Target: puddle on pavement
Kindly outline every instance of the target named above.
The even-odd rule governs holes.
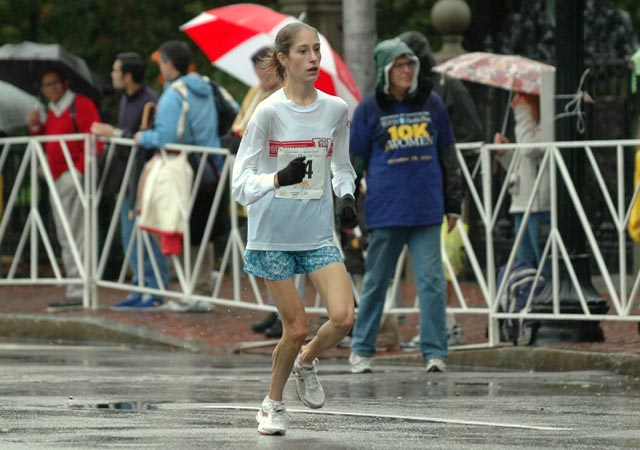
[[[151,410],[157,409],[155,403],[143,401],[144,402],[128,402],[124,402],[102,403],[96,404],[96,408],[101,409],[123,410],[135,412]]]
[[[68,407],[71,409],[93,409],[116,410],[130,412],[139,412],[153,410],[157,410],[157,402],[143,401],[125,401],[105,403],[84,404],[76,401],[72,398],[70,398],[67,403]]]

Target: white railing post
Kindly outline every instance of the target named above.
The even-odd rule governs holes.
[[[29,156],[30,164],[30,179],[29,184],[30,200],[30,211],[29,215],[30,219],[30,274],[32,278],[37,278],[39,254],[38,253],[38,242],[37,223],[35,218],[38,213],[38,195],[39,191],[38,186],[38,171],[37,156],[35,152],[35,148],[31,145],[27,145],[27,152]]]
[[[95,135],[87,135],[85,138],[85,168],[84,185],[87,198],[87,206],[84,212],[85,222],[85,230],[90,230],[90,232],[85,231],[84,236],[84,250],[85,272],[87,275],[85,278],[85,294],[88,297],[84,307],[88,306],[92,309],[96,310],[98,306],[96,279],[97,257],[99,245],[98,218],[98,204],[96,200],[96,181],[98,176],[97,161],[97,143]]]
[[[617,190],[618,194],[617,199],[617,223],[616,229],[618,236],[618,248],[622,251],[618,251],[619,263],[620,289],[619,296],[622,310],[626,309],[627,299],[627,276],[626,251],[626,228],[624,219],[625,213],[625,203],[624,199],[625,195],[624,170],[624,154],[622,145],[616,145],[617,169]]]
[[[490,296],[490,303],[488,321],[488,338],[490,347],[499,344],[499,329],[498,320],[494,316],[495,311],[497,311],[496,284],[495,256],[494,252],[493,235],[494,228],[493,211],[492,188],[491,180],[492,154],[489,148],[485,145],[480,149],[482,161],[481,169],[483,190],[485,227],[486,274],[488,289]]]
[[[550,175],[551,203],[551,224],[549,237],[543,253],[551,257],[553,308],[551,313],[533,313],[528,310],[516,317],[549,320],[585,320],[640,321],[635,308],[640,287],[640,275],[636,276],[630,291],[627,281],[626,229],[634,201],[640,198],[637,187],[629,203],[625,201],[624,156],[627,150],[640,144],[638,140],[549,142],[539,143],[545,150]],[[23,159],[10,178],[16,184],[4,186],[9,194],[0,222],[0,244],[5,245],[9,230],[20,229],[18,244],[11,243],[11,248],[17,248],[9,269],[0,273],[0,286],[26,284],[66,286],[71,281],[58,266],[48,232],[39,210],[39,185],[43,179],[51,191],[51,206],[55,214],[62,215],[61,231],[71,238],[66,212],[62,210],[43,146],[46,142],[59,141],[66,161],[70,160],[67,141],[83,139],[86,154],[84,184],[74,175],[73,184],[79,193],[84,210],[84,251],[81,255],[72,241],[73,258],[80,269],[80,278],[72,280],[83,284],[83,298],[87,307],[98,308],[99,287],[107,287],[128,291],[134,288],[139,292],[157,294],[167,298],[182,298],[193,289],[194,277],[204,255],[201,247],[194,267],[190,267],[189,248],[184,249],[185,273],[178,267],[179,283],[154,289],[145,284],[143,258],[138,258],[139,286],[133,286],[125,280],[128,262],[126,257],[117,282],[103,280],[103,274],[110,245],[121,245],[115,239],[122,200],[118,198],[103,248],[98,239],[99,225],[99,208],[104,180],[99,178],[95,138],[88,135],[6,138],[0,139],[0,170],[4,171],[9,157],[27,146]],[[605,263],[602,246],[590,229],[586,229],[586,236],[613,308],[608,315],[593,315],[586,309],[582,292],[576,287],[583,309],[582,313],[569,315],[560,311],[560,264],[565,262],[571,282],[576,283],[575,274],[558,228],[558,209],[569,205],[557,205],[558,183],[567,183],[570,200],[577,210],[580,226],[590,228],[595,211],[587,211],[570,181],[559,148],[569,148],[586,153],[605,204],[598,212],[616,224],[617,265],[621,278],[619,283],[613,283],[611,272]],[[496,261],[494,234],[500,209],[507,194],[500,188],[498,199],[494,199],[494,180],[491,171],[491,159],[497,149],[507,148],[516,150],[526,144],[512,144],[505,146],[488,144],[480,147],[481,193],[473,185],[473,176],[464,165],[463,174],[480,217],[479,228],[468,233],[484,233],[486,242],[484,262],[478,261],[468,235],[461,230],[463,242],[480,291],[487,304],[486,308],[471,307],[454,275],[453,283],[460,301],[460,307],[452,310],[458,314],[487,314],[489,321],[488,345],[499,344],[498,319],[517,316],[498,311],[498,287],[496,281]],[[255,278],[242,276],[244,242],[238,229],[237,204],[230,197],[231,230],[222,261],[222,273],[231,263],[232,287],[221,296],[222,278],[216,282],[212,296],[194,296],[217,304],[260,310],[273,310],[273,306],[265,304]],[[231,169],[234,157],[227,150],[175,145],[170,150],[225,155],[226,159],[219,190],[231,185]],[[591,150],[614,147],[617,180],[613,182],[604,177]],[[24,224],[15,228],[15,205],[20,202],[20,188],[25,186],[31,193]],[[137,244],[140,256],[150,249],[151,235],[136,229],[126,251],[127,256]],[[44,246],[54,277],[39,277],[40,244]],[[226,211],[215,212],[221,202],[223,191],[214,193],[212,209],[205,231],[211,231],[215,215]],[[131,152],[120,191],[121,197],[133,171],[133,151]],[[397,305],[389,310],[394,313],[418,314],[418,304],[409,306]],[[108,144],[117,143],[120,151],[132,145],[131,139],[103,140]],[[24,275],[18,270],[25,257],[30,259],[29,271]],[[160,278],[157,261],[151,260],[156,278]],[[184,204],[183,211],[187,222],[191,206]],[[307,307],[310,312],[320,312],[320,304]],[[616,199],[609,191],[609,186],[616,186]],[[457,153],[459,164],[464,164],[463,154]],[[189,241],[188,230],[185,234],[185,246]],[[28,245],[30,249],[27,256],[22,254]],[[530,214],[531,200],[524,218]],[[534,186],[539,188],[541,181],[537,179]],[[512,247],[510,256],[516,253]],[[396,276],[396,288],[400,277]]]

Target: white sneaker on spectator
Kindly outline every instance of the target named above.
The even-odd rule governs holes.
[[[213,303],[197,300],[187,299],[189,300],[176,300],[168,302],[161,307],[160,309],[167,311],[176,312],[187,312],[192,313],[209,312],[213,312],[215,306]]]
[[[455,323],[448,333],[448,346],[458,346],[466,344],[466,339],[463,331],[459,324]]]
[[[288,419],[286,413],[286,409],[283,402],[277,402],[273,401],[266,396],[256,416],[256,419],[258,423],[258,430],[260,434],[267,435],[285,435]]]
[[[208,313],[214,311],[215,305],[209,302],[200,300],[189,300],[189,306],[186,312],[195,313]]]
[[[449,347],[465,345],[466,343],[466,339],[463,331],[459,324],[455,323],[452,327],[448,332],[448,345]],[[420,336],[416,334],[410,341],[404,342],[400,344],[400,348],[405,351],[420,351]]]
[[[351,340],[352,340],[351,336],[346,335],[343,339],[338,342],[337,347],[340,348],[350,348],[351,346]]]
[[[416,334],[410,341],[404,342],[400,344],[400,348],[404,351],[419,351],[420,349],[420,336]]]
[[[442,359],[438,358],[432,358],[427,361],[426,370],[426,372],[446,372],[446,365],[444,361]]]
[[[373,357],[366,357],[358,355],[352,352],[349,358],[349,362],[351,366],[351,372],[355,374],[362,373],[372,373],[372,363]]]
[[[304,405],[313,409],[321,408],[325,402],[325,394],[323,388],[318,379],[317,373],[319,364],[318,359],[314,359],[311,366],[304,364],[298,356],[294,364],[293,371],[296,378],[296,389],[298,396]]]

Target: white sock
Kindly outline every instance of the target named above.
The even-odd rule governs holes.
[[[297,365],[308,369],[313,368],[313,363],[309,364],[304,362],[300,357],[299,354],[296,359],[296,361]]]
[[[272,399],[267,395],[265,399],[265,401],[274,405],[275,406],[277,406],[284,405],[284,401],[277,401]]]

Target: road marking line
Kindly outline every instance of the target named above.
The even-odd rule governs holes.
[[[387,414],[367,413],[343,412],[339,411],[299,409],[287,409],[287,412],[309,414],[361,417],[378,418],[385,418],[399,420],[439,423],[450,424],[497,427],[504,428],[512,428],[545,431],[572,431],[572,428],[568,428],[518,424],[476,421],[451,419],[416,416],[394,415]],[[233,410],[243,410],[258,411],[258,407],[231,405],[207,405],[203,407],[208,409]]]
[[[132,349],[124,345],[107,345],[103,346],[97,345],[75,345],[53,344],[24,344],[0,343],[0,350],[53,350],[112,350],[129,351]]]

